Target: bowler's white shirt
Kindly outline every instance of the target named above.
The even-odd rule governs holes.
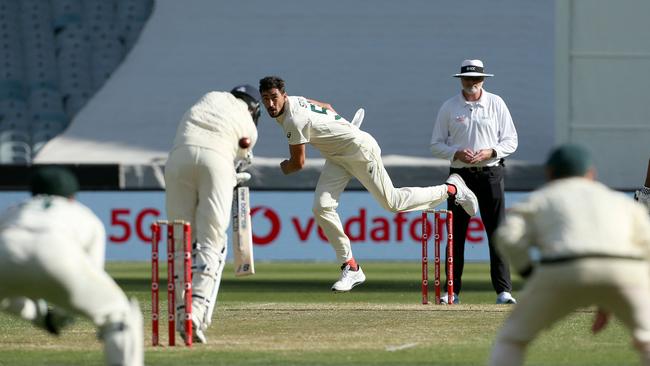
[[[345,119],[331,111],[310,103],[306,98],[299,96],[288,96],[283,114],[276,118],[277,122],[281,125],[290,145],[309,143],[315,148],[326,158],[346,153],[358,146],[359,129]]]
[[[476,165],[467,164],[459,160],[452,160],[456,151],[468,148],[474,151],[485,149],[493,149],[498,153],[496,157],[477,164],[479,166],[494,166],[498,164],[500,159],[512,154],[518,147],[518,136],[510,113],[504,101],[498,95],[490,93],[483,89],[480,100],[473,102],[467,101],[461,93],[444,102],[438,113],[431,140],[431,152],[436,157],[451,161],[451,167],[458,168],[467,167]]]

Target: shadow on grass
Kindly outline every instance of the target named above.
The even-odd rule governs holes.
[[[221,283],[221,290],[236,293],[271,293],[294,292],[298,291],[305,292],[313,291],[316,292],[322,292],[324,288],[330,288],[335,279],[328,280],[314,279],[259,279],[248,278],[246,279],[223,279]],[[373,293],[376,292],[398,292],[403,291],[408,292],[417,291],[420,287],[419,281],[415,280],[411,281],[405,280],[374,280],[370,278],[361,286],[355,288],[355,292]],[[122,278],[117,280],[118,284],[126,291],[141,292],[149,291],[151,284],[150,280],[139,278]],[[471,280],[463,282],[463,291],[494,291],[488,277],[485,281],[479,281]],[[520,287],[520,283],[515,282],[515,291]],[[164,291],[165,284],[161,283],[162,291]],[[167,280],[161,279],[162,282]]]

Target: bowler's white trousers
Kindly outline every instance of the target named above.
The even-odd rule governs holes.
[[[336,252],[337,260],[342,263],[353,258],[349,237],[345,233],[339,216],[336,210],[339,203],[339,198],[351,178],[355,177],[372,195],[383,208],[392,212],[398,212],[431,209],[448,199],[447,188],[445,184],[427,187],[411,187],[395,188],[382,162],[380,147],[371,135],[363,131],[359,131],[359,135],[355,141],[355,145],[339,155],[327,156],[325,164],[318,181],[315,191],[313,210],[316,220]]]

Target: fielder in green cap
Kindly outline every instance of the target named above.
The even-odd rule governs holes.
[[[52,195],[70,198],[74,197],[79,189],[79,184],[77,179],[73,173],[66,168],[53,166],[37,168],[32,177],[31,184],[31,193],[33,196],[40,195]]]
[[[549,182],[509,210],[504,222],[495,233],[498,249],[504,254],[511,264],[527,281],[518,303],[498,333],[489,364],[503,366],[523,364],[526,348],[540,333],[577,309],[596,305],[598,310],[592,329],[594,333],[604,329],[612,313],[630,330],[643,365],[650,365],[650,258],[650,220],[644,207],[622,193],[613,191],[595,180],[594,163],[588,151],[580,145],[568,144],[553,149],[546,163]]]
[[[558,147],[550,154],[547,160],[546,165],[547,176],[550,180],[571,177],[579,177],[588,175],[592,180],[595,176],[595,171],[590,154],[586,148],[580,145],[574,144],[566,144]]]
[[[142,315],[136,300],[130,300],[114,281],[104,270],[105,244],[105,230],[101,221],[90,209],[73,199],[80,186],[73,173],[62,167],[37,167],[32,177],[30,190],[32,197],[0,214],[0,278],[6,279],[0,282],[0,311],[5,311],[32,322],[36,326],[56,335],[69,323],[74,315],[80,315],[90,319],[97,328],[99,338],[104,344],[106,365],[140,366],[144,364]]]

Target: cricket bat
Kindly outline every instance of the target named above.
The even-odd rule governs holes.
[[[250,207],[249,188],[244,186],[237,186],[234,190],[232,208],[232,240],[235,274],[237,276],[255,275],[253,252],[252,227],[251,222]]]

